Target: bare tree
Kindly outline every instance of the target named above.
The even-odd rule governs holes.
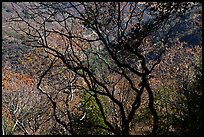
[[[37,3],[30,3],[12,3],[15,13],[8,21],[13,29],[18,33],[22,35],[22,43],[28,46],[39,49],[46,60],[50,62],[47,66],[45,71],[41,73],[37,87],[41,93],[45,94],[51,103],[55,120],[64,127],[65,131],[71,134],[78,134],[75,130],[76,121],[75,116],[79,115],[82,121],[86,119],[86,115],[80,113],[81,105],[70,105],[80,103],[81,92],[84,91],[90,94],[99,109],[99,115],[103,118],[104,125],[87,123],[91,127],[96,127],[117,135],[130,135],[130,125],[135,114],[141,104],[143,94],[148,95],[148,107],[153,117],[152,128],[152,134],[156,134],[158,126],[158,116],[154,106],[154,99],[153,92],[149,83],[150,75],[153,71],[155,66],[160,63],[162,55],[165,51],[165,47],[169,39],[172,26],[168,24],[173,20],[178,21],[187,9],[197,4],[189,3],[151,3],[129,2],[109,2],[105,3],[91,2],[74,2],[52,3],[41,2]],[[157,54],[157,58],[152,62],[147,59],[148,53],[153,51]],[[156,47],[152,44],[160,42],[165,46]],[[23,7],[23,11],[18,10],[19,7]],[[107,107],[109,111],[106,112]]]

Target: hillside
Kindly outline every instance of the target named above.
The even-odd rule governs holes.
[[[202,3],[184,2],[180,3],[172,2],[163,3],[151,2],[100,2],[3,2],[2,7],[2,130],[2,134],[7,135],[110,135],[178,135],[201,134],[202,126],[201,121],[202,117],[201,102],[202,90],[201,86],[202,70]]]

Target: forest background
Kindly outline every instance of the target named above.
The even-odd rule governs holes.
[[[202,3],[190,2],[170,2],[164,3],[152,2],[49,2],[2,2],[2,134],[7,135],[25,134],[34,135],[42,134],[88,135],[136,135],[156,134],[161,135],[202,135],[202,129],[202,53]]]

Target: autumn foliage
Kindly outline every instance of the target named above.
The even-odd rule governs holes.
[[[186,2],[177,3],[173,2],[160,3],[154,2],[100,2],[65,2],[61,3],[51,2],[29,2],[17,3],[4,3],[3,21],[4,26],[3,33],[3,50],[2,81],[2,134],[51,135],[134,135],[179,134],[183,135],[190,134],[201,134],[200,116],[201,112],[201,95],[200,79],[202,75],[201,59],[202,41],[200,38],[193,44],[185,39],[193,35],[200,37],[202,27],[200,17],[202,17],[200,3]],[[191,121],[196,121],[197,127],[193,128]],[[195,112],[190,108],[194,106]]]

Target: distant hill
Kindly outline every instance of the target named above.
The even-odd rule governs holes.
[[[195,9],[191,12],[189,12],[182,17],[182,21],[181,19],[178,24],[173,27],[168,35],[169,35],[169,41],[166,46],[171,46],[173,40],[179,38],[181,42],[186,42],[188,47],[189,46],[194,46],[202,43],[202,31],[201,26],[198,25],[201,24],[202,20],[201,9]],[[18,62],[18,61],[22,56],[24,54],[28,53],[28,48],[19,45],[21,40],[19,36],[12,31],[11,30],[5,20],[12,16],[14,12],[13,9],[12,4],[16,6],[16,2],[3,2],[2,5],[2,36],[3,40],[2,53],[2,59],[5,60],[10,60],[12,65],[13,64],[17,64],[14,62]],[[25,2],[23,3],[18,3],[19,6],[17,6],[17,11],[21,13],[25,10],[24,7],[29,3]],[[156,38],[162,39],[166,32],[160,32],[160,30],[157,31],[159,32],[155,32],[155,44],[158,40]],[[153,52],[150,52],[147,56],[147,60],[153,60],[157,59],[157,54]],[[150,18],[145,14],[143,21],[143,23],[144,23],[152,18]],[[5,63],[3,60],[3,64]],[[174,24],[174,22],[171,23]]]

